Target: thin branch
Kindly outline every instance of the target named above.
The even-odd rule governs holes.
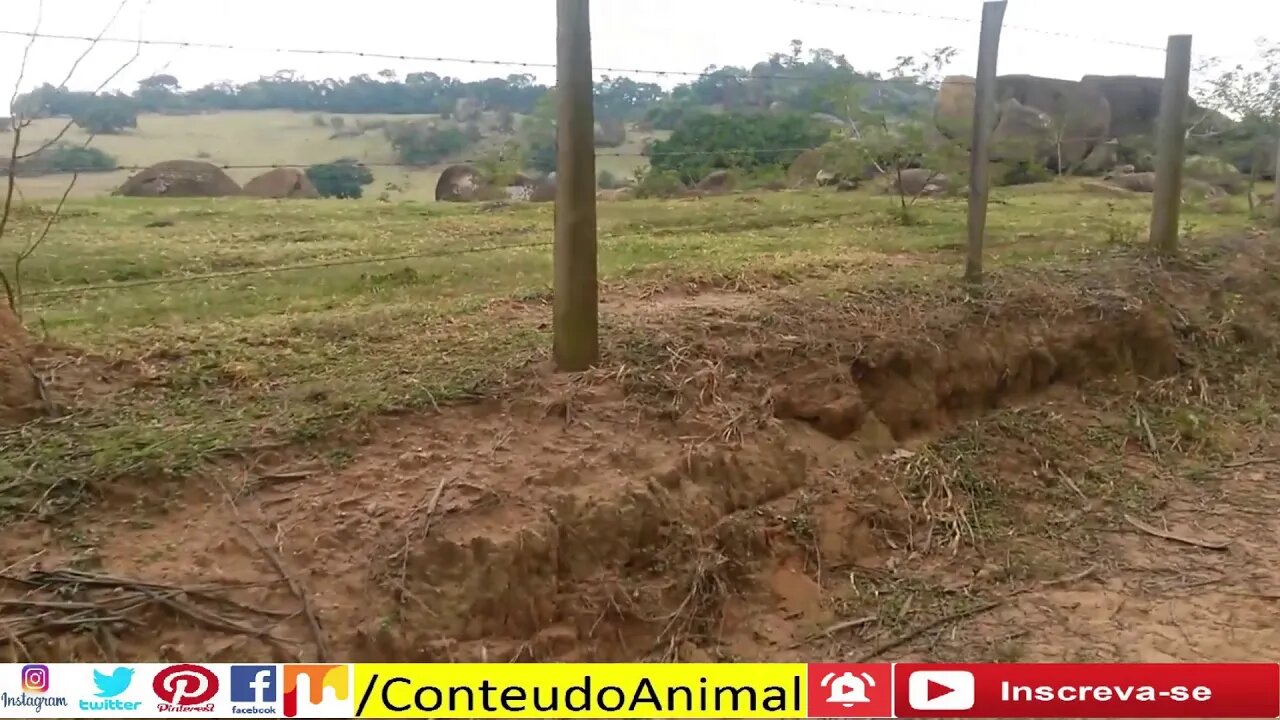
[[[88,53],[92,51],[105,32],[109,29],[129,0],[122,0],[107,24],[85,51],[81,54],[73,64],[71,70],[59,87],[65,88],[78,66]],[[128,68],[140,57],[143,44],[141,34],[136,42],[134,54],[91,92],[90,96],[96,96],[109,84]],[[71,117],[53,137],[34,150],[20,155],[17,159],[24,160],[36,156],[60,142],[75,124],[75,120]]]
[[[73,190],[79,178],[79,173],[75,171],[53,212],[49,217],[42,230],[17,256],[14,261],[13,270],[14,295],[17,305],[13,307],[15,313],[21,320],[22,312],[21,306],[23,293],[22,288],[22,263],[32,255],[47,238],[52,227],[57,221],[69,196]]]
[[[13,132],[13,141],[6,171],[7,175],[7,185],[3,207],[0,211],[0,241],[3,241],[11,213],[16,186],[17,158],[23,130],[25,126],[21,124],[15,124]],[[17,312],[17,301],[14,288],[5,272],[0,268],[0,281],[3,285],[9,307]]]
[[[15,82],[9,105],[11,117],[11,122],[16,130],[18,124],[16,106],[21,86],[24,80],[30,52],[39,34],[43,18],[43,0],[38,0],[35,27],[31,37],[25,47],[20,64],[17,78]]]

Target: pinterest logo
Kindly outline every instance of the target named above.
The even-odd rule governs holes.
[[[50,686],[49,677],[49,669],[47,665],[41,664],[29,664],[23,666],[21,673],[22,689],[23,693],[44,693],[48,691]]]
[[[218,691],[219,683],[217,676],[211,671],[201,666],[192,664],[179,664],[170,666],[157,673],[153,680],[153,692],[169,706],[187,707],[209,702]]]

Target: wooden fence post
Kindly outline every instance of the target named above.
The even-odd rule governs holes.
[[[1156,172],[1150,233],[1150,244],[1158,253],[1171,254],[1177,251],[1181,202],[1183,168],[1185,161],[1186,120],[1188,105],[1192,39],[1191,35],[1175,35],[1168,38],[1165,76],[1161,98],[1160,118],[1158,122]]]
[[[553,354],[558,369],[565,371],[583,371],[596,363],[599,355],[598,318],[596,186],[594,144],[593,77],[589,6],[589,0],[557,0],[558,37],[557,84],[557,149],[554,258]]]
[[[986,1],[983,8],[978,65],[976,80],[973,131],[970,155],[970,174],[968,208],[968,242],[965,275],[966,281],[980,282],[983,274],[983,249],[989,192],[989,147],[996,120],[996,94],[998,53],[1003,20],[1007,4],[1005,0]]]
[[[1272,202],[1272,222],[1275,227],[1280,227],[1280,137],[1276,139],[1275,166],[1275,187]]]

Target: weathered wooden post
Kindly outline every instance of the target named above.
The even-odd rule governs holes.
[[[588,0],[557,0],[558,40],[557,82],[557,150],[554,261],[553,354],[558,369],[565,371],[585,371],[598,360],[597,221],[596,217],[592,51]]]
[[[1280,138],[1276,140],[1275,177],[1275,188],[1272,201],[1272,222],[1275,227],[1280,227]]]
[[[996,120],[996,90],[998,55],[1003,19],[1007,5],[1005,0],[985,2],[983,9],[975,97],[973,131],[970,155],[970,179],[968,205],[968,242],[965,275],[966,281],[980,282],[983,274],[983,250],[989,191],[989,147]]]
[[[1165,77],[1162,91],[1157,140],[1156,173],[1150,233],[1150,242],[1153,249],[1159,253],[1170,254],[1177,252],[1183,171],[1185,158],[1186,122],[1189,93],[1192,37],[1188,35],[1175,35],[1168,38]]]

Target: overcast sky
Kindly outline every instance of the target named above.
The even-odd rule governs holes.
[[[978,24],[926,17],[930,15],[979,19],[982,0],[596,0],[592,3],[595,65],[697,71],[709,65],[751,65],[772,51],[785,51],[792,38],[842,53],[860,70],[887,70],[897,57],[951,44],[961,50],[951,71],[974,73]],[[234,44],[251,48],[306,48],[538,62],[555,62],[555,0],[361,0],[321,3],[310,0],[131,0],[107,35],[124,38]],[[1023,27],[1163,48],[1169,34],[1193,33],[1197,55],[1248,55],[1258,33],[1280,34],[1280,3],[1273,0],[1216,0],[1212,4],[1159,0],[1010,0],[1000,57],[1000,73],[1027,73],[1074,79],[1086,74],[1163,74],[1163,52],[1027,32]],[[342,77],[392,68],[402,73],[425,70],[470,79],[525,71],[520,68],[251,51],[145,47],[137,61],[107,87],[132,90],[138,79],[163,71],[177,76],[186,89],[222,79],[241,82],[288,67],[309,78]],[[97,35],[114,10],[118,0],[44,0],[42,32],[81,35]],[[22,90],[44,82],[61,83],[85,42],[39,39],[33,47]],[[68,85],[91,90],[133,54],[133,45],[102,44],[90,54]],[[3,0],[0,30],[29,32],[35,26],[38,0]],[[26,38],[0,35],[0,87],[7,92],[15,83]],[[920,13],[920,18],[868,11],[876,9]],[[554,81],[554,71],[534,70],[544,82]],[[669,85],[674,80],[642,75]],[[859,12],[831,5],[858,6]]]

